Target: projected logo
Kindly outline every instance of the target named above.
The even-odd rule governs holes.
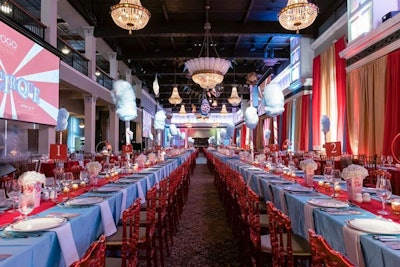
[[[58,111],[59,95],[59,58],[42,47],[5,24],[0,21],[0,118],[10,119],[38,123],[43,124],[56,125]]]

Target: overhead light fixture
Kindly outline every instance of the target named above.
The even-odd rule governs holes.
[[[213,108],[214,107],[217,107],[218,105],[218,103],[216,99],[214,99],[212,103]]]
[[[80,122],[78,126],[80,129],[86,128],[85,127],[85,125],[83,120],[80,120]]]
[[[175,85],[175,87],[173,89],[172,93],[169,99],[168,100],[170,103],[176,105],[181,103],[182,101],[182,99],[179,94],[178,89]]]
[[[157,73],[156,72],[155,78],[153,82],[153,90],[156,97],[160,96],[159,95],[159,91],[160,87],[158,81]]]
[[[222,82],[226,73],[231,66],[231,62],[227,60],[221,58],[220,59],[210,33],[211,25],[208,20],[208,13],[210,6],[206,4],[206,22],[204,27],[205,31],[205,34],[202,47],[198,58],[191,59],[185,62],[185,66],[188,70],[191,76],[193,81],[198,84],[204,89],[212,89],[218,84]],[[212,46],[217,57],[209,57],[209,47]],[[202,57],[203,49],[205,53],[205,57]]]
[[[64,46],[61,51],[63,54],[68,55],[70,53],[70,49],[66,46]]]
[[[129,31],[129,34],[132,34],[132,30],[139,30],[144,28],[147,24],[151,16],[150,12],[145,8],[141,4],[140,0],[121,0],[118,4],[111,6],[111,16],[115,24],[120,27]]]
[[[237,91],[237,87],[235,86],[233,86],[232,89],[231,94],[229,98],[226,100],[233,106],[238,106],[241,102],[241,96],[240,98]]]
[[[310,3],[306,0],[288,0],[287,6],[280,11],[278,15],[278,19],[283,28],[294,31],[298,34],[300,30],[306,28],[312,24],[315,20],[319,11],[318,7],[314,4]]]
[[[226,104],[223,104],[221,109],[220,114],[224,115],[228,114],[227,107],[226,109]]]
[[[6,14],[10,14],[12,11],[12,9],[7,0],[5,1],[4,1],[0,8],[2,12]]]
[[[186,105],[182,104],[179,112],[180,115],[185,115],[186,113],[185,106]]]
[[[196,105],[194,104],[191,105],[192,109],[192,113],[196,113],[197,111]]]
[[[95,77],[96,75],[97,77],[101,75],[101,72],[97,69],[96,69],[95,73]]]

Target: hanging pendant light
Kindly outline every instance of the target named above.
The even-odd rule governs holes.
[[[216,99],[214,99],[212,103],[213,108],[214,107],[217,107],[218,105],[218,103]]]
[[[182,104],[179,112],[180,115],[185,115],[186,113],[185,106],[186,105]]]
[[[175,85],[175,87],[173,89],[172,93],[169,99],[168,99],[170,103],[176,105],[181,103],[182,101],[182,99],[179,94],[178,89]]]
[[[240,98],[237,91],[237,87],[235,85],[233,88],[232,86],[231,96],[226,100],[233,106],[238,106],[241,102],[241,96]]]
[[[287,6],[281,10],[278,15],[278,19],[283,28],[294,31],[298,34],[300,30],[309,27],[315,20],[319,11],[318,7],[314,4],[310,3],[306,0],[288,0]]]
[[[227,107],[226,109],[226,104],[223,104],[221,109],[220,114],[224,115],[228,114]]]
[[[231,66],[231,62],[227,60],[221,58],[220,59],[210,33],[211,25],[208,20],[208,13],[210,6],[206,4],[206,22],[204,27],[205,31],[205,35],[199,57],[194,59],[191,59],[185,62],[185,66],[188,70],[194,82],[200,85],[201,88],[206,89],[212,89],[218,84],[222,82],[226,73]],[[217,57],[209,57],[209,47],[212,46]],[[204,48],[205,52],[205,56],[203,57],[201,56]]]
[[[159,86],[157,74],[156,73],[155,78],[153,82],[153,90],[156,97],[160,96],[159,95],[159,91],[160,87]]]
[[[144,28],[147,24],[151,16],[150,12],[145,8],[141,4],[140,0],[121,0],[118,4],[111,6],[111,16],[115,24],[120,27],[129,31],[129,34],[132,34],[132,30],[139,30]]]

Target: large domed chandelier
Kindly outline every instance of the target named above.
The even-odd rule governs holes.
[[[281,10],[278,15],[278,19],[283,28],[294,31],[298,34],[300,30],[309,27],[315,20],[319,11],[318,7],[314,4],[310,3],[306,0],[288,0],[287,6]]]
[[[208,13],[210,6],[206,4],[206,22],[204,27],[205,31],[205,35],[199,57],[189,60],[185,63],[185,67],[189,72],[194,82],[200,85],[201,88],[206,89],[212,89],[218,84],[222,82],[226,73],[231,66],[231,62],[227,60],[221,58],[220,59],[214,44],[210,33],[211,25],[208,21]],[[217,57],[209,57],[209,48],[211,44]],[[205,53],[205,57],[202,57],[203,49]]]
[[[129,31],[129,34],[132,34],[132,30],[139,30],[144,28],[147,24],[150,18],[150,13],[147,9],[142,6],[140,0],[121,0],[118,4],[111,6],[111,16],[115,24],[120,27]]]

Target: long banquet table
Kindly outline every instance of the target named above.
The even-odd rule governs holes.
[[[333,248],[346,255],[358,266],[376,267],[379,266],[396,266],[396,263],[400,262],[400,250],[392,249],[383,242],[373,238],[374,235],[352,229],[346,225],[346,221],[357,218],[369,218],[373,219],[377,218],[376,211],[381,208],[380,202],[374,199],[369,203],[361,203],[357,205],[351,204],[351,209],[360,214],[331,213],[325,209],[309,204],[309,199],[330,198],[330,192],[323,192],[327,189],[319,188],[316,180],[314,183],[315,187],[321,192],[299,193],[291,192],[285,189],[293,179],[286,180],[276,175],[269,173],[262,169],[238,160],[226,160],[228,166],[241,174],[249,186],[258,194],[267,201],[271,201],[291,218],[293,231],[301,236],[308,238],[307,228],[314,228],[315,231],[323,236]],[[400,219],[400,215],[391,214],[382,219],[389,219],[398,223]],[[346,202],[347,196],[344,184],[340,196]],[[302,178],[296,177],[297,183],[302,183]],[[323,179],[323,176],[316,176],[316,179]],[[386,207],[391,212],[390,205]],[[298,184],[290,184],[292,185],[299,186]],[[395,236],[400,239],[400,235]]]
[[[68,266],[72,260],[64,258],[63,254],[66,251],[61,248],[65,242],[60,242],[60,238],[66,238],[72,233],[72,243],[66,246],[75,246],[79,257],[81,257],[92,242],[105,232],[104,216],[102,204],[90,206],[78,207],[62,207],[58,205],[54,206],[45,201],[42,205],[53,206],[36,214],[30,217],[38,216],[43,217],[49,214],[60,213],[67,213],[78,214],[79,216],[69,219],[66,224],[67,230],[60,235],[55,231],[58,229],[51,229],[47,231],[40,232],[36,235],[25,238],[10,238],[0,237],[0,266],[22,266],[27,267],[31,266],[40,267]],[[190,156],[191,151],[188,151],[183,154],[172,159],[167,159],[163,165],[150,167],[132,175],[137,178],[136,182],[118,185],[121,190],[114,193],[103,193],[87,192],[77,197],[97,196],[104,197],[104,203],[106,203],[112,215],[112,222],[114,229],[119,220],[124,206],[127,207],[133,203],[137,197],[145,198],[146,191],[160,180],[165,178],[185,160]],[[0,215],[0,225],[11,222],[6,219],[7,215]],[[103,187],[116,186],[116,183],[106,183]],[[14,217],[19,214],[15,212]],[[76,253],[72,253],[76,258]]]

